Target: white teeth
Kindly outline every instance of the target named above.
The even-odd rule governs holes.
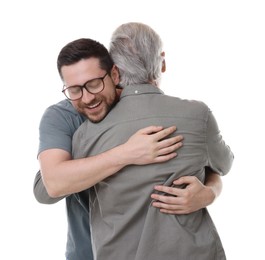
[[[100,103],[99,101],[98,103],[87,107],[91,108],[90,109],[97,107]]]

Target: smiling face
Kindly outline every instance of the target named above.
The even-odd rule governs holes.
[[[114,66],[111,71],[110,75],[106,75],[106,76],[103,80],[105,88],[100,92],[96,94],[92,94],[87,91],[83,87],[83,96],[79,99],[71,102],[78,112],[83,114],[91,121],[95,123],[100,122],[108,113],[113,106],[117,101],[118,97],[116,93],[116,86],[119,81],[119,76],[117,68]],[[88,81],[97,78],[102,78],[106,73],[106,71],[100,68],[99,59],[95,58],[89,58],[87,59],[83,59],[71,65],[66,65],[61,68],[61,72],[64,83],[66,87],[75,86],[77,85],[82,86]]]

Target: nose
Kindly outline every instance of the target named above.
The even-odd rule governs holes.
[[[95,94],[92,94],[89,92],[84,88],[83,91],[82,102],[87,103],[89,103],[95,99]]]

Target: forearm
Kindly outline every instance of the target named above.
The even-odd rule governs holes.
[[[41,154],[39,157],[44,184],[50,197],[56,198],[65,196],[82,191],[92,186],[115,173],[130,163],[130,159],[123,150],[123,144],[103,153],[98,155],[80,159],[71,160],[71,158],[67,158],[67,160],[57,159],[57,163],[48,163],[53,155],[50,150],[47,159],[45,153]]]
[[[181,136],[175,136],[165,139],[169,135],[175,131],[176,127],[169,127],[162,130],[163,127],[151,126],[146,128],[141,129],[131,136],[127,142],[98,155],[85,158],[72,160],[71,155],[66,151],[59,149],[52,149],[41,152],[39,158],[43,180],[49,196],[54,197],[60,197],[79,192],[84,190],[92,186],[115,173],[127,165],[134,164],[140,165],[154,163],[164,162],[176,157],[176,150],[181,147],[182,143],[180,141],[184,138]],[[81,158],[87,156],[79,149],[73,149],[73,154],[77,157]],[[75,151],[80,152],[76,154]]]
[[[212,169],[206,168],[206,174],[205,185],[208,189],[209,187],[209,191],[206,195],[206,197],[208,193],[208,205],[209,205],[221,194],[222,188],[222,180],[219,174],[216,173],[211,170]]]

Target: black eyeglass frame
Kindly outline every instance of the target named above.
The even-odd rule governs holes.
[[[83,96],[83,89],[87,89],[85,90],[91,94],[97,94],[103,91],[105,87],[104,78],[105,80],[105,78],[108,74],[108,72],[106,72],[106,74],[102,77],[91,79],[86,82],[81,86],[82,85],[76,85],[67,87],[66,88],[64,84],[62,92],[66,97],[66,98],[70,100],[71,101],[75,101],[81,99]],[[102,89],[96,92],[92,92],[88,90],[86,86],[87,84],[88,83],[93,81],[96,80],[101,80],[103,85]],[[79,87],[81,91],[81,96],[79,98],[73,99],[69,98],[66,94],[65,91],[66,91],[71,88],[77,88],[75,87]]]

